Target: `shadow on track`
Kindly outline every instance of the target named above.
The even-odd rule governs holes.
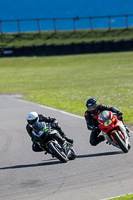
[[[60,161],[56,160],[51,160],[53,161],[49,161],[42,163],[31,164],[23,165],[19,165],[4,167],[0,168],[0,170],[13,169],[18,169],[22,168],[35,167],[45,166],[58,164],[62,164]],[[105,156],[114,155],[123,154],[123,152],[117,151],[113,152],[99,153],[94,154],[78,155],[77,154],[77,158],[85,158],[94,157]]]
[[[23,165],[19,165],[4,167],[0,168],[0,170],[13,169],[25,168],[32,167],[37,167],[50,165],[61,164],[63,164],[61,162],[57,160],[58,161],[55,160],[53,161],[41,163],[31,164]]]
[[[81,158],[92,157],[107,156],[112,155],[122,154],[124,153],[120,151],[117,151],[113,152],[107,152],[101,153],[91,154],[81,155],[77,155],[77,158]]]

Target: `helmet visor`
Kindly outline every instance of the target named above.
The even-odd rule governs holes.
[[[37,120],[37,118],[33,120],[27,120],[27,121],[29,125],[33,125]]]
[[[88,111],[92,112],[96,110],[98,105],[94,104],[96,105],[87,106]]]

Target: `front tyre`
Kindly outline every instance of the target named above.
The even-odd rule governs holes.
[[[63,163],[66,163],[68,161],[67,157],[63,151],[62,152],[60,148],[57,143],[56,145],[54,142],[50,142],[48,145],[48,147],[51,153]]]
[[[128,148],[127,148],[125,143],[118,133],[119,132],[114,132],[112,135],[115,140],[123,152],[126,153],[128,152]]]
[[[75,151],[73,151],[75,150],[71,148],[71,152],[69,158],[69,160],[74,160],[77,156]]]

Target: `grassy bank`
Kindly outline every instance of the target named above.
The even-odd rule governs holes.
[[[90,30],[80,30],[75,32],[73,31],[57,31],[56,33],[52,31],[39,33],[30,33],[10,34],[4,34],[0,35],[0,46],[5,47],[14,47],[29,46],[36,45],[34,46],[40,45],[47,44],[45,45],[54,44],[62,44],[79,43],[83,42],[100,41],[113,41],[126,40],[133,39],[133,33],[132,35],[133,29],[133,28],[129,28],[131,29],[110,29],[112,30],[104,29],[97,29],[92,31]]]
[[[25,94],[24,98],[31,101],[57,108],[73,113],[83,116],[86,109],[85,104],[87,98],[91,97],[95,97],[99,102],[107,105],[114,106],[123,111],[125,119],[127,123],[133,124],[133,112],[132,114],[133,106],[133,58],[133,52],[124,52],[122,53],[91,54],[87,55],[64,56],[42,57],[31,57],[9,58],[1,58],[0,61],[0,93],[13,93],[20,92]]]

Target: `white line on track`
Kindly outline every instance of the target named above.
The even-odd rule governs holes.
[[[38,105],[40,107],[44,108],[55,111],[60,112],[60,113],[74,117],[82,119],[84,119],[84,117],[70,113],[65,111],[53,108],[43,105],[32,102],[26,101],[27,100],[18,99],[26,103],[33,104],[34,105]]]

